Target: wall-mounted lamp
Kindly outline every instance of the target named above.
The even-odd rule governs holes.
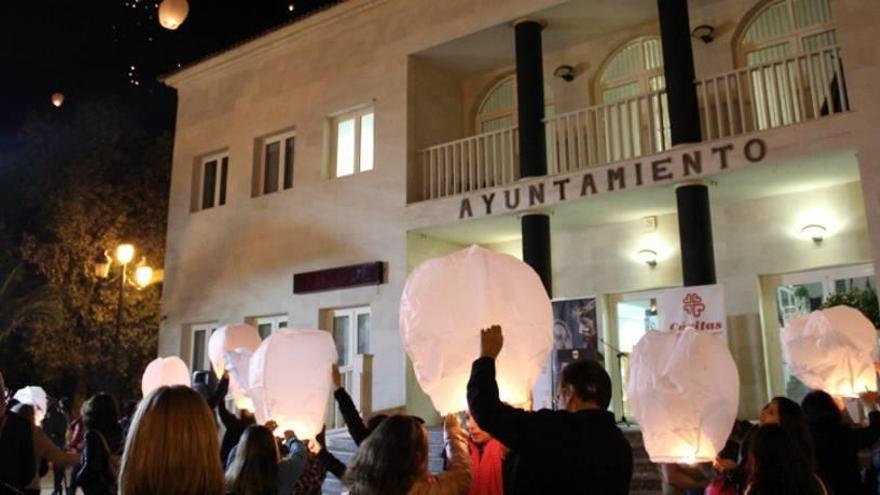
[[[562,79],[566,82],[571,82],[575,77],[575,72],[574,68],[570,65],[561,65],[554,70],[553,75]]]
[[[705,24],[703,24],[698,26],[693,29],[691,34],[693,38],[702,40],[705,43],[711,43],[714,39],[715,27]]]
[[[801,236],[806,239],[811,239],[816,245],[820,244],[823,240],[826,232],[826,228],[822,225],[816,224],[811,224],[803,227],[800,232]]]
[[[656,251],[649,249],[641,249],[637,254],[638,259],[642,262],[647,264],[652,268],[656,267],[658,259],[658,254]]]

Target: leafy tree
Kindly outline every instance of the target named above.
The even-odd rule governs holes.
[[[880,306],[878,302],[877,294],[873,288],[869,285],[863,290],[857,287],[853,287],[843,292],[829,294],[820,309],[841,305],[846,305],[861,311],[873,324],[876,328],[880,328]]]
[[[44,285],[31,289],[24,288],[24,266],[20,263],[0,274],[0,343],[13,331],[31,328],[40,325],[55,327],[62,323],[63,316],[58,295],[51,287]]]

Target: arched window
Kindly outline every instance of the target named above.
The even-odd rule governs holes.
[[[517,123],[517,90],[515,74],[511,74],[495,84],[488,92],[477,111],[475,127],[478,133],[485,133],[514,127]],[[554,112],[552,88],[545,84],[544,88],[545,110],[545,117],[551,117]]]
[[[602,66],[597,82],[597,99],[602,103],[610,103],[661,90],[665,88],[665,80],[663,74],[663,60],[660,39],[655,36],[635,38],[615,51]]]
[[[754,66],[800,54],[814,51],[837,45],[835,28],[833,23],[830,0],[772,0],[755,9],[755,14],[748,18],[740,36],[738,47],[738,61],[741,66]]]

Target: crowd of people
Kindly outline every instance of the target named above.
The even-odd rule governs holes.
[[[564,493],[628,494],[633,470],[633,450],[608,409],[612,393],[611,380],[601,365],[593,361],[572,362],[561,371],[557,410],[526,411],[500,401],[494,363],[503,346],[502,330],[497,326],[482,331],[480,357],[474,361],[467,387],[468,410],[463,421],[450,414],[443,421],[445,467],[435,475],[429,468],[429,437],[422,419],[405,414],[375,415],[364,422],[343,386],[337,368],[332,369],[336,401],[357,450],[348,466],[327,449],[323,432],[307,442],[271,421],[261,425],[248,410],[227,410],[228,376],[208,391],[183,386],[161,387],[120,413],[112,396],[100,392],[76,409],[67,400],[53,402],[38,426],[34,406],[10,400],[0,374],[0,494],[40,494],[40,480],[52,469],[55,494],[120,495],[231,495],[320,494],[328,472],[337,477],[350,495],[482,495]],[[851,495],[877,492],[877,475],[861,476],[858,454],[880,440],[880,416],[877,393],[867,392],[860,397],[869,411],[867,427],[851,424],[840,402],[823,391],[812,391],[800,404],[783,397],[774,398],[762,409],[758,426],[742,421],[735,426],[729,443],[711,466],[663,465],[664,485],[673,493],[717,495]]]

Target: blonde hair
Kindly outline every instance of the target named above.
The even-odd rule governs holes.
[[[197,392],[186,386],[159,387],[141,401],[134,416],[126,441],[119,478],[119,495],[221,495],[225,493],[223,471],[220,463],[218,437],[214,420],[208,405]]]

